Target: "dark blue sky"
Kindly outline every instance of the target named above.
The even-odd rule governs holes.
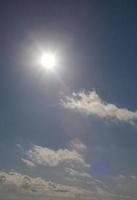
[[[86,117],[78,113],[66,110],[59,103],[62,95],[68,95],[73,91],[77,92],[83,89],[89,91],[96,90],[97,93],[104,101],[109,102],[119,107],[126,108],[132,111],[137,111],[137,96],[136,92],[137,78],[137,2],[125,0],[98,1],[88,0],[57,0],[31,0],[27,1],[13,0],[0,1],[0,161],[0,169],[10,169],[27,170],[19,159],[18,150],[16,144],[21,144],[26,151],[30,144],[34,144],[52,149],[66,148],[70,141],[77,138],[88,146],[88,151],[87,157],[91,165],[90,173],[95,175],[118,174],[137,175],[137,128],[128,123],[122,122],[114,123],[110,123],[95,116],[90,116]],[[32,55],[37,53],[37,44],[42,46],[46,50],[47,48],[56,49],[61,59],[58,73],[60,78],[57,78],[55,74],[47,75],[32,64],[34,59]]]

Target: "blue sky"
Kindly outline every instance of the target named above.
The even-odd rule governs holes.
[[[137,72],[136,66],[137,62],[137,5],[136,1],[119,0],[111,1],[78,0],[74,1],[52,0],[8,1],[1,1],[0,24],[1,28],[0,39],[0,90],[1,94],[0,105],[0,198],[8,200],[15,199],[58,199],[118,199],[122,198],[136,199],[137,169],[137,99],[136,90],[137,80],[136,76]],[[47,72],[37,63],[43,51],[49,50],[56,54],[58,61],[55,72]]]

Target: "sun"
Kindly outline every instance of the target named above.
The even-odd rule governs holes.
[[[55,55],[52,53],[43,53],[41,56],[40,61],[40,65],[44,68],[49,71],[54,71],[56,67],[57,63],[57,59]]]

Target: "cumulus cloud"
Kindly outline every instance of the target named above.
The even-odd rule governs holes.
[[[30,149],[26,151],[25,156],[26,154],[26,158],[22,158],[22,160],[26,165],[33,166],[41,165],[42,166],[55,167],[60,166],[69,167],[77,169],[83,168],[82,169],[88,168],[91,166],[85,161],[84,156],[81,152],[82,151],[86,149],[86,146],[79,141],[80,142],[74,143],[73,141],[70,145],[70,148],[54,150],[49,148],[36,145],[32,145]]]
[[[90,196],[95,195],[92,191],[76,187],[75,187],[64,185],[57,184],[53,182],[49,181],[47,181],[39,177],[35,178],[25,175],[15,172],[8,172],[0,171],[0,198],[6,199],[12,199],[13,194],[14,196],[13,200],[14,199],[24,199],[31,199],[30,196],[25,196],[28,195],[43,195],[41,196],[33,196],[33,199],[74,199],[78,197],[82,197],[79,199],[90,199]],[[17,194],[20,194],[20,198],[17,198]],[[7,189],[8,193],[6,191]],[[10,193],[10,198],[9,196]]]
[[[62,105],[66,108],[69,109],[78,111],[87,115],[96,115],[101,118],[104,118],[110,120],[117,120],[125,122],[129,122],[129,123],[133,124],[136,119],[137,121],[137,111],[131,111],[126,108],[121,108],[113,104],[104,102],[95,91],[88,92],[82,91],[81,91],[77,93],[73,92],[71,96],[66,96],[64,100],[61,100]]]
[[[103,181],[99,180],[96,180],[93,176],[92,179],[92,183],[93,184],[89,185],[88,189],[85,189],[81,187],[59,184],[49,181],[44,180],[40,177],[35,177],[35,178],[30,176],[21,174],[14,171],[4,172],[6,171],[0,171],[0,199],[11,200],[16,199],[27,200],[34,199],[32,200],[38,199],[42,200],[46,199],[51,200],[59,199],[63,200],[67,199],[94,200],[100,199],[105,200],[114,200],[129,199],[136,200],[137,198],[137,193],[136,189],[137,181],[137,177],[133,176],[126,177],[121,175],[116,177],[106,177]],[[70,172],[75,173],[74,169]]]
[[[49,185],[48,182],[47,182],[42,179],[38,177],[39,178],[32,178],[26,175],[23,175],[16,172],[10,171],[11,172],[6,172],[0,171],[0,182],[1,186],[7,186],[10,190],[10,188],[19,189],[21,191],[47,191],[49,189]]]

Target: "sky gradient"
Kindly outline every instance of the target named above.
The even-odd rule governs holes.
[[[0,200],[13,200],[57,199],[106,200],[137,199],[136,187],[137,183],[137,98],[136,92],[137,78],[137,5],[137,1],[119,0],[104,1],[98,0],[28,0],[6,0],[0,2],[0,121]],[[38,60],[43,52],[50,51],[57,55],[58,61],[55,72],[47,72],[39,65]]]

